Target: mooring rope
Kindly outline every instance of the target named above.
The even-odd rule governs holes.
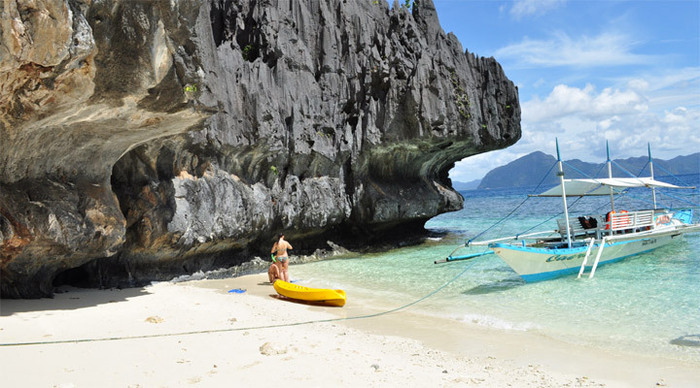
[[[145,339],[184,336],[203,334],[219,333],[267,329],[298,326],[319,323],[323,323],[372,318],[381,316],[396,312],[405,309],[421,302],[431,297],[453,283],[465,273],[475,263],[471,262],[459,274],[439,287],[422,297],[416,300],[401,306],[388,310],[376,313],[348,317],[324,319],[287,323],[258,326],[232,328],[200,330],[183,332],[152,334],[125,336],[94,338],[72,339],[48,341],[22,342],[10,343],[0,343],[0,347],[10,347],[40,345],[48,345],[74,343],[103,342],[112,341]]]
[[[466,242],[465,246],[469,246],[472,242],[480,237],[495,227],[511,217],[514,213],[526,203],[531,197],[528,196],[506,215],[487,228],[476,235],[470,239]],[[555,163],[550,166],[549,170],[545,173],[540,181],[537,185],[534,191],[537,191],[539,188],[547,178],[549,174],[557,164]]]

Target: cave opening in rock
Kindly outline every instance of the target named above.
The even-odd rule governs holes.
[[[70,268],[58,273],[54,278],[53,283],[53,287],[69,286],[81,288],[94,288],[98,286],[92,272],[88,268],[88,266],[91,262],[75,268]]]
[[[118,252],[114,256],[94,258],[77,267],[69,268],[57,273],[54,277],[52,283],[53,287],[69,286],[81,288],[98,288],[111,287],[122,283],[121,280],[126,276],[124,271],[119,264]],[[133,187],[140,187],[146,185],[147,179],[144,172],[144,163],[135,163],[134,161],[140,161],[138,153],[129,152],[117,161],[112,167],[112,172],[110,176],[110,185],[124,218],[128,220],[130,199],[138,196],[139,192]],[[99,238],[101,231],[96,231],[95,238]]]

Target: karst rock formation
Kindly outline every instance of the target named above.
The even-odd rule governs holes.
[[[4,298],[31,298],[51,296],[57,279],[70,277],[93,286],[119,286],[168,279],[176,275],[241,263],[269,250],[274,234],[284,232],[297,248],[312,250],[329,239],[361,247],[422,230],[424,222],[433,216],[462,207],[462,197],[452,189],[448,174],[456,161],[474,154],[506,147],[520,139],[520,110],[517,89],[494,59],[467,53],[454,35],[443,32],[432,0],[404,4],[367,0],[0,0],[0,290]],[[479,15],[464,15],[465,23]]]

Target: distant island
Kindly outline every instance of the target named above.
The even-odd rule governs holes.
[[[483,179],[469,182],[453,182],[453,187],[457,190],[492,189],[529,186],[537,185],[541,180],[543,185],[557,185],[558,179],[554,170],[545,178],[545,174],[556,161],[555,156],[536,151],[498,168],[493,169],[485,175]],[[696,174],[700,173],[700,152],[685,156],[679,156],[669,160],[654,159],[655,176]],[[563,167],[568,178],[598,177],[607,177],[607,170],[604,163],[590,163],[575,159],[564,162],[574,168]],[[624,159],[615,159],[613,165],[613,176],[629,176],[622,170],[615,164],[636,175],[649,175],[648,156],[641,156]]]
[[[474,180],[467,182],[454,181],[453,184],[453,188],[458,191],[474,190],[479,188],[480,182],[481,184],[481,179],[476,179],[478,180]]]

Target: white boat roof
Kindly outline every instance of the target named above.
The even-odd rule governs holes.
[[[640,187],[657,188],[682,189],[694,188],[692,187],[683,187],[656,180],[648,177],[642,178],[610,178],[588,179],[565,179],[564,182],[566,192],[566,196],[591,196],[610,195],[610,189],[612,188],[614,194],[618,194],[628,188]],[[541,197],[562,197],[562,185],[560,184],[536,196]]]

